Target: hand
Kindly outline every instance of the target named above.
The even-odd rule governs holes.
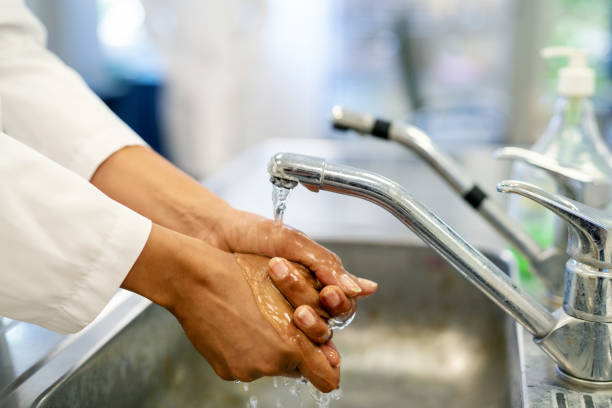
[[[159,226],[154,225],[147,244],[123,283],[122,287],[140,294],[165,307],[176,316],[190,340],[198,350],[209,362],[218,375],[226,380],[237,379],[243,381],[250,381],[265,375],[306,376],[320,391],[329,392],[339,386],[339,368],[331,366],[326,355],[334,351],[316,346],[291,323],[292,309],[268,278],[268,259],[251,255],[235,255],[216,249],[199,240],[191,238]]]
[[[107,195],[149,218],[154,222],[165,227],[202,240],[217,248],[232,252],[250,253],[273,257],[282,257],[302,264],[309,268],[323,284],[339,286],[351,298],[370,295],[376,290],[376,283],[363,279],[357,278],[345,271],[339,258],[334,254],[316,243],[300,232],[287,227],[277,227],[271,220],[232,208],[225,202],[151,150],[140,146],[132,146],[120,150],[109,157],[96,171],[90,181]]]
[[[356,308],[355,298],[348,298],[339,287],[332,285],[326,286],[321,289],[322,286],[307,269],[300,265],[289,262],[282,258],[274,258],[269,261],[269,274],[271,279],[290,304],[296,308],[293,315],[294,323],[315,343],[325,344],[331,339],[332,333],[326,320],[332,316],[337,320],[344,321],[352,317]],[[330,360],[331,364],[338,365],[334,361]]]
[[[214,227],[202,230],[200,238],[212,241],[220,248],[231,252],[250,253],[262,255],[269,257],[280,257],[304,265],[314,273],[320,282],[326,285],[333,285],[341,288],[346,295],[354,298],[368,296],[375,292],[378,284],[369,280],[356,277],[345,270],[339,257],[334,253],[308,238],[304,233],[284,225],[279,227],[272,220],[250,213],[234,209],[228,206],[217,213],[217,219]]]

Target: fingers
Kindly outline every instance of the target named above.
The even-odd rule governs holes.
[[[275,252],[275,256],[282,256],[287,259],[304,265],[312,271],[323,284],[328,285],[336,285],[343,289],[346,295],[351,297],[360,296],[367,296],[375,292],[377,287],[376,283],[366,279],[354,277],[345,270],[339,257],[334,253],[313,241],[304,234],[288,227],[284,226],[276,231],[272,236]]]
[[[319,293],[317,289],[319,285],[308,270],[291,263],[281,258],[272,258],[269,263],[270,268],[269,275],[276,286],[289,302],[295,307],[302,305],[309,305],[321,316],[325,318],[331,316],[338,317],[354,314],[356,303],[352,298],[348,298],[344,292],[338,286],[332,285],[324,287]],[[323,312],[320,305],[322,305],[328,313]]]
[[[299,364],[298,369],[316,388],[325,393],[330,392],[339,387],[340,377],[340,367],[330,365],[328,358],[321,347],[316,347],[305,353],[303,361]],[[327,350],[331,349],[330,346]]]
[[[323,284],[340,286],[348,296],[367,296],[375,292],[377,285],[371,281],[354,277],[346,272],[338,256],[310,239],[301,232],[286,226],[278,226],[271,220],[247,212],[234,210],[231,214],[231,219],[221,224],[226,242],[227,249],[233,252],[255,253],[270,257],[281,257],[302,264],[312,271]]]
[[[308,305],[316,311],[317,315],[328,318],[329,314],[322,309],[319,300],[319,294],[318,290],[320,285],[307,269],[291,263],[282,258],[272,258],[269,263],[269,275],[274,284],[294,308],[303,305]]]
[[[362,289],[362,292],[356,297],[365,297],[371,295],[376,292],[378,285],[377,283],[368,279],[357,277],[355,275],[348,273]]]
[[[323,351],[332,367],[339,367],[341,359],[340,355],[335,345],[331,339],[327,343],[320,345],[321,350]]]
[[[297,327],[313,342],[319,344],[325,343],[330,340],[332,336],[332,332],[329,328],[327,322],[320,317],[314,310],[313,308],[307,305],[302,305],[295,309],[294,314],[294,321]]]
[[[342,290],[336,286],[325,286],[318,295],[321,303],[330,314],[331,316],[338,317],[343,317],[352,315],[355,311],[356,303],[353,298],[348,298]]]

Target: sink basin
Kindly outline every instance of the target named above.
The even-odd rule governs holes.
[[[377,280],[380,285],[377,295],[361,301],[356,318],[351,326],[335,334],[335,341],[342,355],[342,399],[332,402],[332,407],[506,407],[511,405],[510,374],[512,370],[507,356],[517,353],[508,343],[506,329],[510,327],[504,314],[429,248],[406,244],[382,244],[339,242],[323,243],[340,255],[347,269],[355,274]],[[251,397],[257,397],[259,407],[308,407],[317,405],[309,396],[299,400],[272,379],[262,379],[250,384],[247,392],[242,385],[220,380],[185,337],[175,319],[162,308],[152,304],[108,342],[41,395],[35,407],[199,407],[245,407]],[[509,266],[498,258],[491,257],[496,264],[507,271]]]

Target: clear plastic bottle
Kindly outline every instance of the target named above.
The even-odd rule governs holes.
[[[595,77],[593,70],[586,65],[586,54],[583,50],[561,47],[553,47],[542,50],[543,57],[569,57],[570,61],[568,66],[559,71],[558,98],[555,104],[554,113],[546,130],[530,149],[552,158],[560,164],[599,177],[612,179],[612,155],[601,136],[596,122],[592,103],[590,99],[594,91]],[[522,200],[517,197],[512,197],[509,202],[509,211],[544,248],[553,245],[564,245],[567,238],[567,227],[548,211],[528,200]],[[511,174],[512,178],[532,183],[551,192],[565,194],[548,174],[541,170],[520,162],[513,164]],[[527,286],[535,284],[525,259],[518,255],[521,281]]]

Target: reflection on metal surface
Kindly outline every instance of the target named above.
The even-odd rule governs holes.
[[[460,329],[451,327],[435,330],[419,327],[414,327],[398,323],[395,327],[388,324],[364,327],[355,330],[353,335],[342,340],[343,346],[342,351],[354,349],[356,358],[344,358],[342,364],[342,370],[358,370],[367,371],[374,375],[398,375],[418,377],[425,380],[429,379],[441,382],[446,381],[450,383],[456,382],[458,376],[471,377],[481,370],[486,363],[486,355],[479,355],[478,351],[483,343]],[[462,344],[462,348],[457,348],[457,344]]]

